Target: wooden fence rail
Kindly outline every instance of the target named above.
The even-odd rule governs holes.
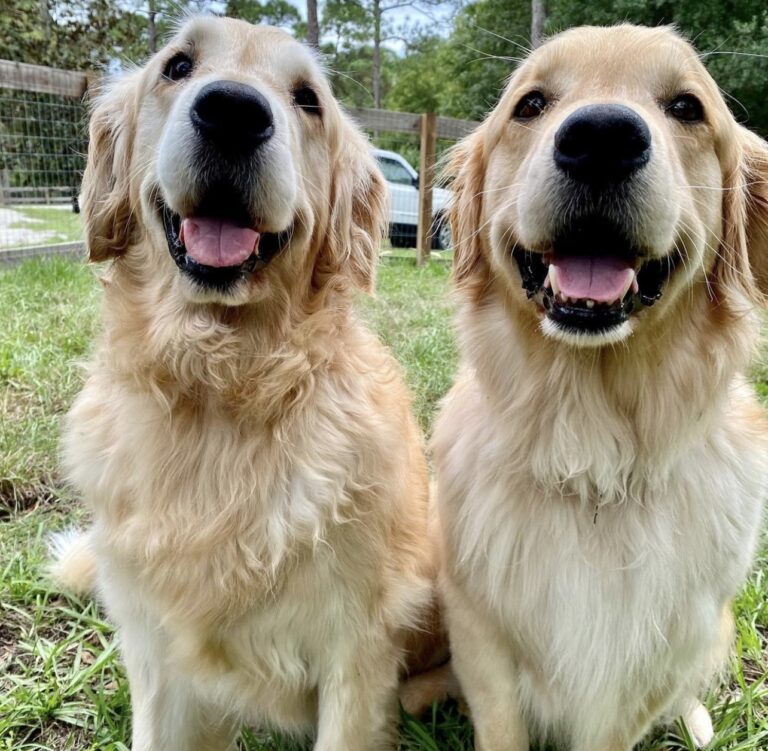
[[[4,60],[0,60],[0,88],[14,89],[32,92],[52,94],[73,98],[82,98],[88,89],[91,82],[99,77],[95,74],[70,71],[66,70]]]

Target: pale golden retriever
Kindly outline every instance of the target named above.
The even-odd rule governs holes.
[[[232,748],[241,722],[264,723],[298,735],[314,735],[316,751],[366,751],[394,746],[397,684],[406,631],[416,624],[431,596],[431,556],[426,534],[428,488],[421,438],[410,413],[410,400],[394,360],[352,313],[352,288],[371,289],[384,219],[385,187],[364,139],[340,110],[312,53],[279,30],[226,19],[201,18],[190,21],[145,67],[117,80],[98,97],[92,117],[82,204],[90,259],[113,259],[105,278],[102,334],[86,382],[66,421],[63,455],[67,473],[93,512],[94,524],[88,535],[59,540],[56,573],[68,584],[85,587],[93,566],[101,599],[117,626],[133,698],[133,751],[214,751]]]
[[[712,738],[712,724],[697,696],[721,664],[732,634],[729,603],[745,578],[755,548],[768,481],[768,433],[764,415],[743,375],[760,328],[755,304],[761,301],[768,267],[768,147],[736,123],[693,49],[670,29],[625,26],[568,30],[535,51],[516,71],[493,113],[455,152],[452,222],[463,365],[438,422],[434,442],[444,563],[441,577],[455,669],[469,702],[481,751],[524,751],[533,737],[576,751],[627,751],[656,721],[681,712],[700,745]]]

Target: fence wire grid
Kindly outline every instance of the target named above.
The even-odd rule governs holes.
[[[16,74],[14,84],[23,83],[24,87],[9,87],[6,74],[0,77],[0,252],[73,243],[81,240],[81,229],[77,197],[85,162],[87,110],[82,96],[68,96],[44,91],[51,86],[50,75],[44,70],[26,66]]]
[[[87,148],[87,106],[84,100],[90,78],[84,74],[0,60],[0,261],[11,261],[29,256],[81,251],[82,231],[78,199]],[[444,186],[433,189],[431,212],[427,211],[428,197],[421,213],[420,192],[424,187],[420,173],[423,143],[421,130],[425,115],[378,110],[356,110],[351,113],[368,135],[390,191],[389,238],[383,249],[384,254],[416,248],[420,214],[430,234],[428,243],[433,251],[450,250],[450,233],[445,215],[448,193]],[[438,125],[432,142],[437,158],[475,123],[437,117]]]

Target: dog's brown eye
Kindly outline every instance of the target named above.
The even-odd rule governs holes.
[[[192,72],[194,67],[193,62],[189,56],[183,53],[179,53],[170,58],[163,71],[163,77],[172,81],[177,81],[188,77]]]
[[[293,91],[293,99],[296,106],[312,114],[317,115],[321,115],[321,109],[318,97],[314,90],[310,87],[305,85],[299,87]]]
[[[517,104],[513,113],[513,118],[521,120],[528,120],[533,119],[542,114],[547,105],[547,100],[541,92],[537,91],[533,91],[523,96]]]
[[[676,119],[685,122],[701,122],[704,118],[703,106],[698,98],[690,94],[684,94],[677,97],[670,102],[666,109],[667,113]]]

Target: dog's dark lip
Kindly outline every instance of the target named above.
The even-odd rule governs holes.
[[[522,286],[528,298],[540,306],[549,318],[564,328],[580,333],[597,334],[611,330],[626,322],[633,313],[653,305],[663,294],[666,283],[682,258],[677,249],[662,258],[646,256],[627,247],[623,255],[637,264],[636,289],[630,289],[620,302],[610,305],[599,303],[588,307],[580,301],[565,301],[555,294],[551,287],[545,286],[548,274],[548,253],[533,251],[517,246],[512,251],[512,255],[517,262],[522,281]]]
[[[261,233],[258,250],[238,266],[214,267],[199,264],[187,255],[186,248],[180,239],[181,217],[173,212],[163,201],[159,199],[158,207],[164,230],[170,255],[180,270],[202,286],[227,291],[238,281],[263,269],[288,245],[293,233],[293,225],[281,233]]]

